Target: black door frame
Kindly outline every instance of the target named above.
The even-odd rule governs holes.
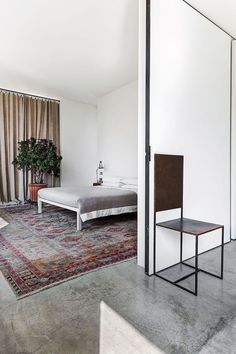
[[[150,276],[149,263],[149,205],[150,171],[151,150],[150,145],[150,32],[151,10],[151,0],[146,0],[146,53],[145,86],[145,273]]]

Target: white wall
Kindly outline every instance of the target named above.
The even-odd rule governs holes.
[[[86,186],[92,184],[96,179],[96,170],[99,160],[103,160],[105,164],[105,173],[108,175],[124,175],[132,177],[137,177],[137,158],[138,136],[138,82],[135,81],[98,99],[97,107],[92,105],[80,103],[72,100],[62,99],[60,107],[61,127],[61,152],[63,157],[62,168],[62,186],[79,185]]]
[[[84,104],[74,101],[63,99],[62,98],[60,106],[60,117],[61,149],[61,153],[63,157],[62,166],[62,186],[85,186],[92,185],[96,178],[96,173],[95,173],[97,162],[96,158],[97,148],[97,126],[96,107],[88,104]]]
[[[156,0],[151,2],[151,144],[153,153],[183,154],[185,158],[184,193],[184,213],[186,217],[218,223],[225,225],[225,240],[228,241],[230,237],[230,89],[230,38],[183,2],[176,0]],[[158,229],[157,240],[157,269],[161,269],[179,261],[179,239],[176,233],[165,230]],[[200,252],[220,244],[220,234],[216,232],[201,238],[199,248]],[[152,156],[151,171],[150,212],[150,241],[152,245],[153,229],[153,158]],[[194,245],[191,238],[186,236],[184,257],[193,255]],[[171,217],[178,217],[173,215],[161,215],[162,220]],[[154,253],[150,248],[150,259]],[[138,208],[144,211],[143,205]]]
[[[144,267],[145,255],[145,188],[145,47],[146,9],[145,11],[146,6],[145,1],[139,0],[139,74],[138,97],[138,230],[137,259],[138,265]]]
[[[176,0],[159,0],[152,2],[152,16],[151,87],[151,143],[154,152],[177,154],[183,154],[185,158],[184,189],[184,213],[186,217],[213,222],[225,225],[225,240],[229,242],[230,236],[230,38],[185,4]],[[178,262],[179,252],[179,239],[175,233],[158,229],[157,244],[157,267],[160,269],[174,263]],[[200,238],[199,252],[212,248],[220,243],[220,236],[219,231]],[[184,257],[192,256],[194,250],[192,237],[187,236],[185,244]]]
[[[98,145],[97,164],[101,159],[105,165],[104,175],[124,176],[133,177],[137,177],[137,159],[138,137],[138,83],[135,81],[116,90],[102,97],[98,98],[97,108],[98,128]]]
[[[232,46],[232,65],[232,119],[232,135],[231,164],[232,168],[231,171],[232,171],[231,178],[232,183],[231,196],[231,201],[232,205],[231,212],[231,237],[236,240],[236,41],[233,41]]]

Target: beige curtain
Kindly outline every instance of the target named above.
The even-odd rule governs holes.
[[[31,178],[29,174],[17,170],[12,164],[13,159],[17,156],[18,141],[27,139],[31,137],[42,139],[44,138],[52,140],[58,149],[58,154],[60,151],[60,123],[59,102],[10,92],[0,91],[0,202],[7,202],[17,200],[26,200],[28,192],[28,182]],[[50,180],[47,182],[52,185],[58,185],[59,181]]]

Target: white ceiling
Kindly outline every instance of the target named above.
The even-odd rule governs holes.
[[[88,103],[96,103],[96,98],[137,79],[138,65],[138,0],[28,0],[0,0],[0,87],[18,90],[36,94],[47,95],[58,98],[64,97]]]
[[[98,97],[107,93],[125,84],[137,79],[138,65],[138,0],[33,0],[0,0],[0,39],[0,87],[59,98],[63,97],[84,102],[95,104]],[[236,38],[236,0],[188,0],[188,2],[199,10]]]
[[[187,0],[187,2],[191,4],[209,18],[235,38],[236,38],[236,0]]]

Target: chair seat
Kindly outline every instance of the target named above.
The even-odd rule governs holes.
[[[157,226],[185,233],[192,235],[197,236],[213,231],[219,229],[223,227],[223,225],[214,224],[191,219],[183,218],[178,218],[180,219],[176,219],[159,223],[156,224]]]

